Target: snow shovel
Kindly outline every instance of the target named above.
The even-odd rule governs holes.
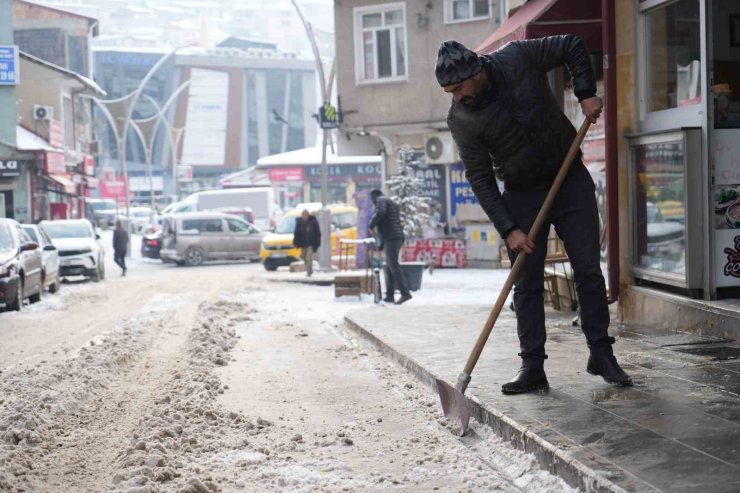
[[[471,379],[471,375],[515,281],[522,271],[527,254],[522,251],[517,256],[515,261],[492,310],[454,387],[440,379],[436,379],[437,388],[441,401],[444,414],[453,424],[455,432],[462,436],[467,432],[470,418],[470,409],[464,394]],[[534,222],[528,234],[528,238],[534,242],[551,208],[555,198],[560,188],[590,126],[590,121],[586,119],[577,134],[569,150]],[[459,429],[455,426],[458,422],[461,425]]]

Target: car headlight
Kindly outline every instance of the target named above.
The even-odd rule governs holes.
[[[0,278],[3,278],[12,276],[15,272],[15,265],[12,263],[5,263],[7,264],[0,265]]]

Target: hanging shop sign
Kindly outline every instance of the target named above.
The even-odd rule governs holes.
[[[304,181],[304,169],[301,167],[282,167],[280,168],[271,168],[268,172],[269,180],[272,182]]]
[[[66,173],[65,158],[64,153],[48,152],[45,155],[46,158],[45,163],[45,170],[47,174],[62,174]]]

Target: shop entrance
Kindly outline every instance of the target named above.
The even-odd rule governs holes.
[[[14,219],[13,195],[13,191],[0,191],[0,217]]]

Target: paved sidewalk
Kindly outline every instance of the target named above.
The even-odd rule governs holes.
[[[634,388],[616,388],[585,372],[588,351],[580,328],[570,325],[570,316],[548,312],[548,359],[546,367],[552,389],[547,393],[512,396],[501,395],[500,386],[516,373],[519,363],[514,314],[507,307],[500,318],[475,371],[467,393],[478,419],[490,424],[496,432],[538,457],[542,465],[587,491],[740,492],[740,358],[740,344],[723,339],[634,327],[615,327],[611,331],[618,339],[615,351],[636,384]],[[450,305],[466,295],[448,290],[446,301],[424,304],[424,288],[419,297],[403,307],[377,306],[350,311],[346,318],[351,327],[431,386],[436,375],[454,383],[491,307],[479,305]],[[490,283],[490,298],[495,298],[498,282]],[[437,300],[432,292],[425,295]]]

